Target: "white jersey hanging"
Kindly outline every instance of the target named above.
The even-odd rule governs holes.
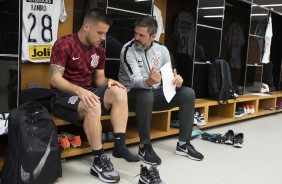
[[[154,17],[157,21],[158,27],[155,39],[157,41],[159,41],[161,33],[164,33],[163,19],[161,14],[161,10],[156,6],[154,4],[153,15]]]
[[[268,63],[270,60],[270,54],[271,40],[273,35],[272,28],[272,19],[270,15],[269,19],[268,24],[266,29],[265,38],[264,55],[263,56],[262,63]]]
[[[22,61],[41,62],[49,62],[51,54],[52,47],[55,42],[57,38],[58,26],[58,21],[64,22],[67,17],[64,4],[64,0],[23,0],[23,10],[22,42]]]

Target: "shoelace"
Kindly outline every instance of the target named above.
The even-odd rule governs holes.
[[[148,171],[149,178],[151,182],[159,182],[160,180],[159,172],[157,168],[153,166],[151,167],[153,168]]]
[[[108,170],[112,170],[113,166],[111,162],[110,163],[110,158],[106,159],[104,159],[100,160],[98,164],[100,167],[100,169],[101,167],[103,171]]]
[[[153,156],[151,157],[156,156],[156,154],[154,150],[153,149],[151,144],[145,145],[147,148],[146,148],[150,154],[148,155],[151,156]]]

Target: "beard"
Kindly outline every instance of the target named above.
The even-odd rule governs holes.
[[[135,46],[139,49],[145,50],[146,48],[146,43],[143,43],[137,40],[135,40]]]

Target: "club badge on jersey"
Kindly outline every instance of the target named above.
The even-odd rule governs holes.
[[[23,0],[23,15],[22,38],[22,61],[29,61],[38,63],[45,62],[49,62],[53,45],[57,38],[58,29],[58,25],[59,19],[62,23],[66,20],[67,16],[64,4],[64,0]]]

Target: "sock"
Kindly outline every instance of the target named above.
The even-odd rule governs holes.
[[[101,155],[105,154],[104,153],[104,151],[102,147],[101,149],[97,150],[92,150],[92,155],[94,156],[94,160],[93,165],[96,164],[98,164],[98,162],[100,159]]]
[[[182,145],[186,144],[186,142],[180,141],[178,142],[180,146],[184,146]]]
[[[115,139],[115,143],[112,155],[117,158],[123,158],[129,162],[136,162],[140,161],[139,157],[137,155],[133,155],[127,148],[125,144],[125,133],[115,133],[114,135]]]

